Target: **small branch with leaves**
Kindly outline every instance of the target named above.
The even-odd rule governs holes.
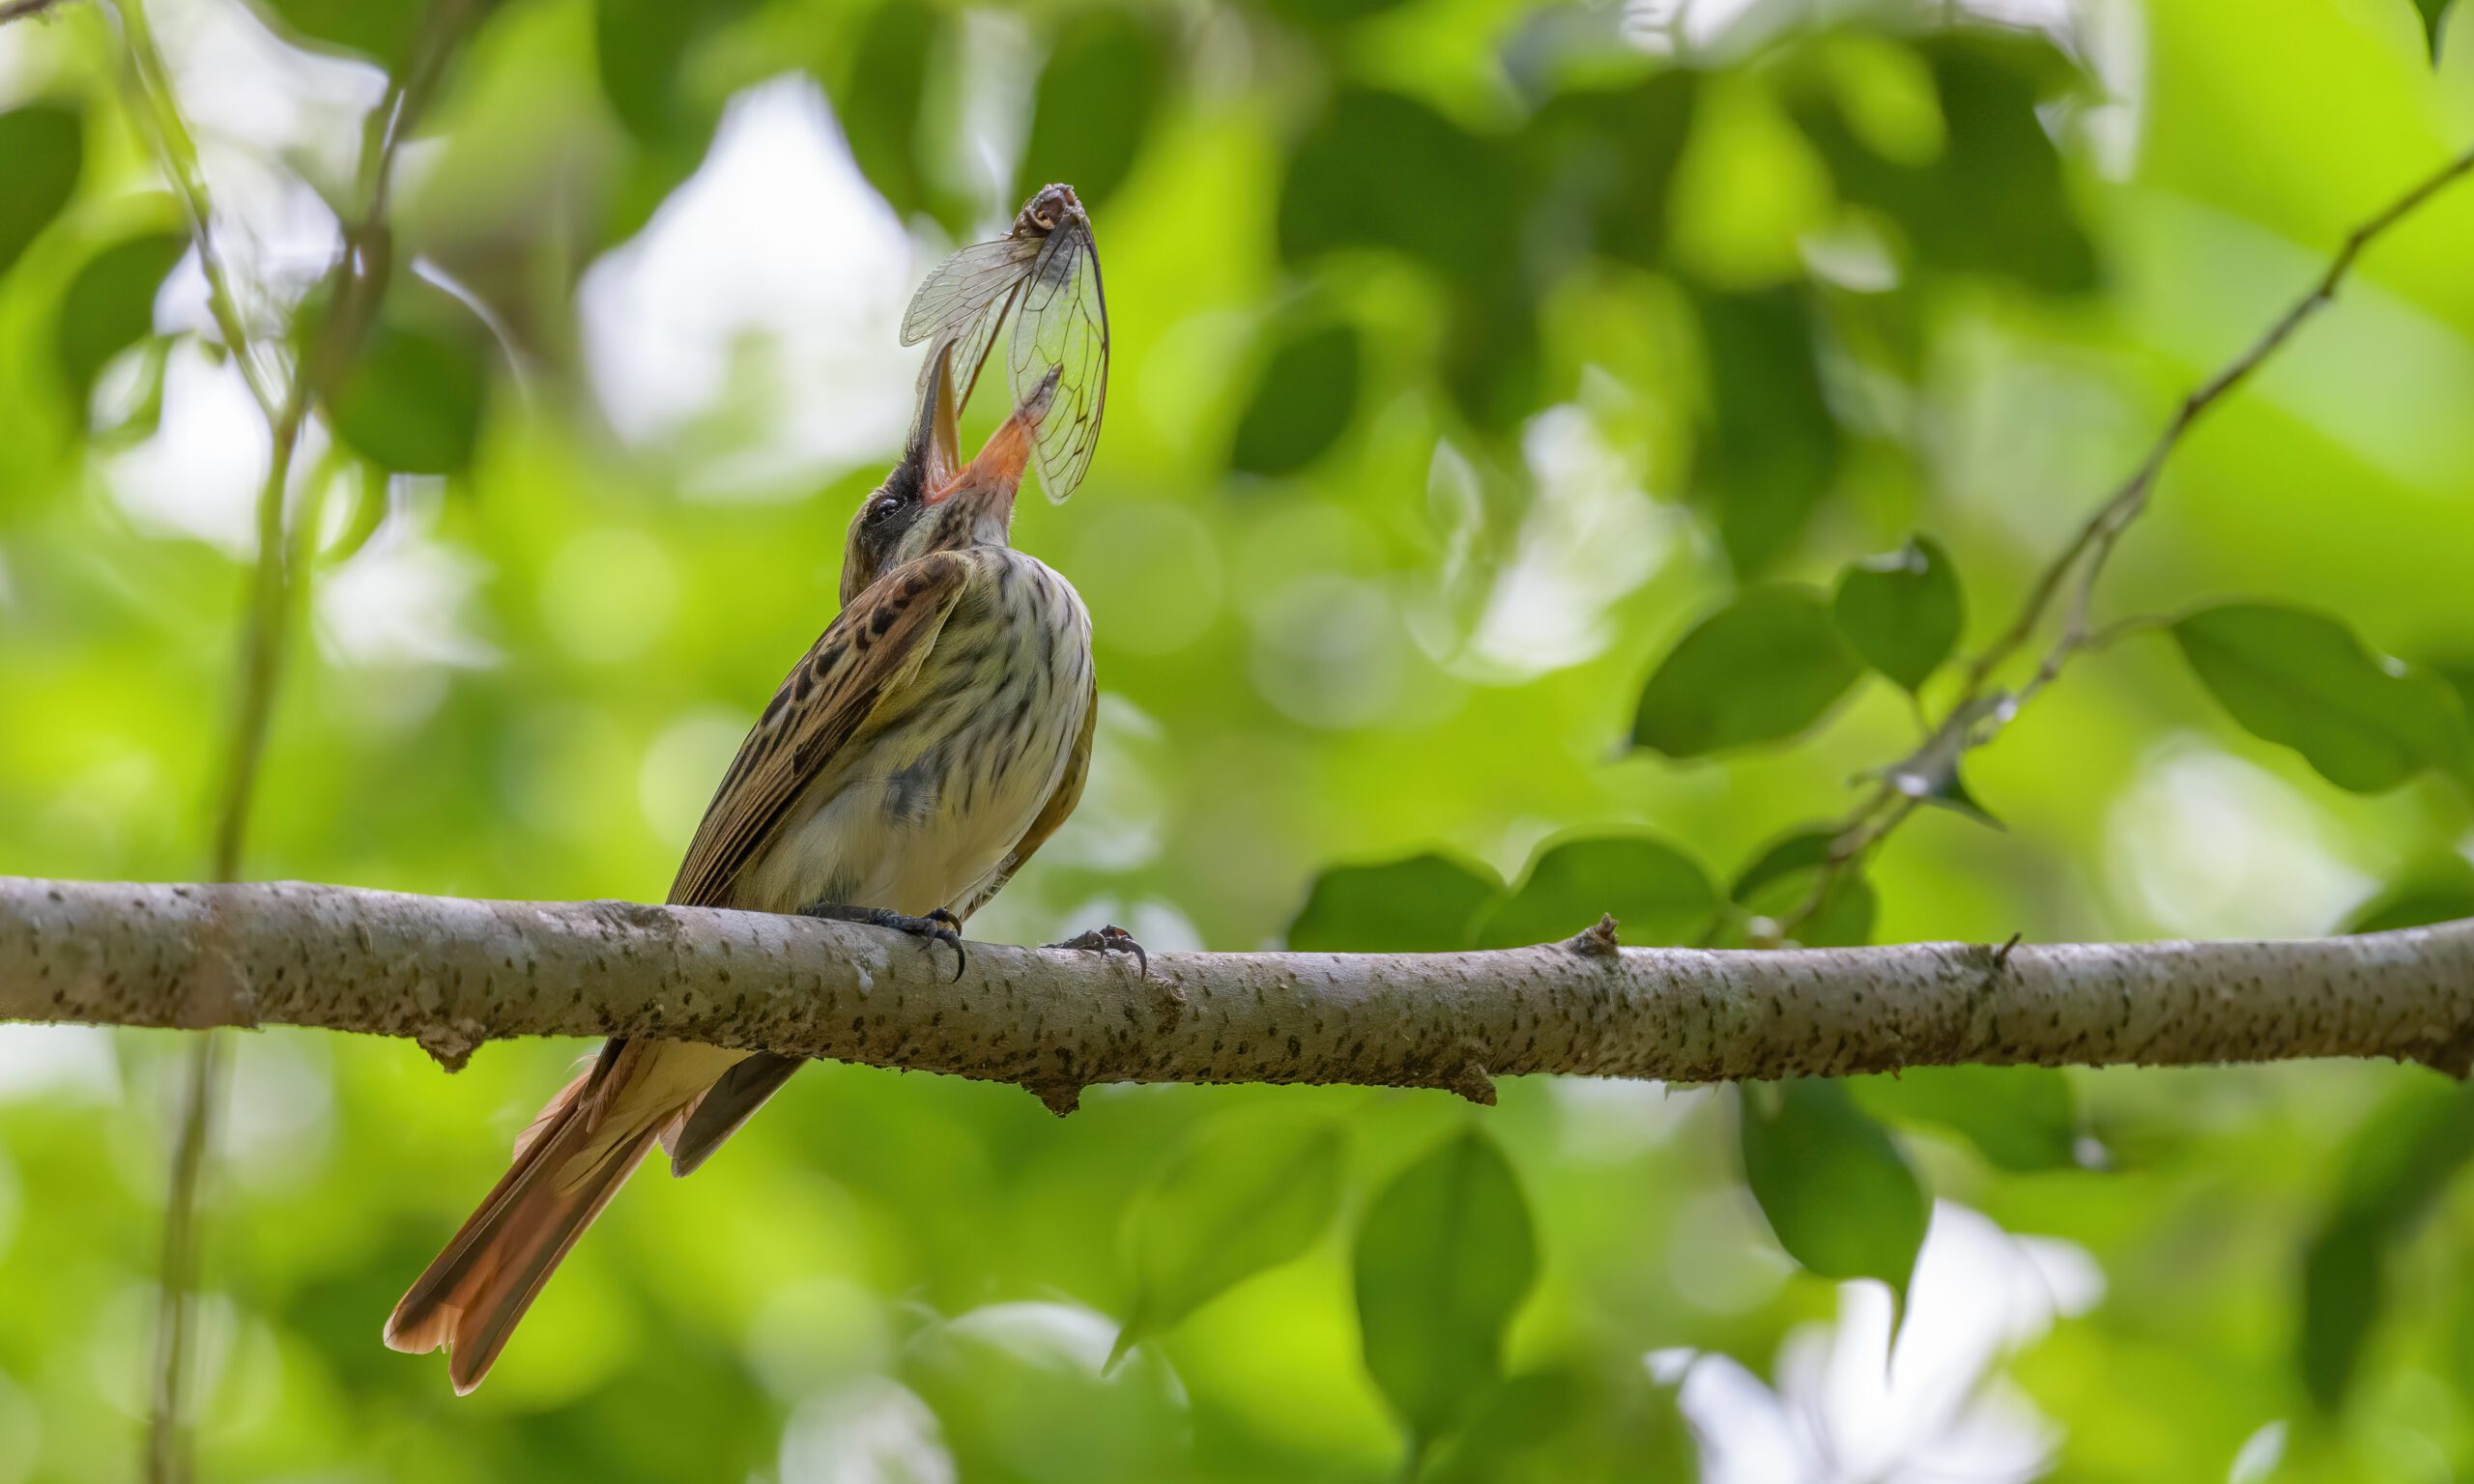
[[[1965,754],[1988,744],[2077,658],[2150,629],[2172,632],[2201,681],[2249,731],[2296,750],[2339,786],[2367,791],[2388,788],[2428,768],[2474,780],[2474,752],[2464,704],[2444,681],[2373,654],[2338,618],[2272,604],[2222,604],[2170,619],[2141,614],[2101,624],[2094,617],[2097,587],[2124,536],[2148,507],[2165,465],[2199,420],[2255,374],[2335,295],[2372,245],[2474,169],[2474,149],[2435,168],[2350,232],[2316,280],[2248,349],[2184,398],[2139,465],[2038,574],[2013,620],[1961,668],[1956,691],[1909,755],[1878,770],[1860,801],[1830,826],[1826,856],[1801,900],[1767,925],[1784,942],[1801,935],[1843,884],[1922,805],[1938,802],[1987,818],[1960,777]],[[1634,728],[1634,741],[1672,756],[1688,756],[1790,735],[1816,721],[1871,667],[1914,694],[1950,659],[1962,624],[1957,581],[1939,547],[1920,537],[1902,552],[1850,568],[1832,600],[1793,588],[1754,588],[1688,633],[1649,680]],[[2062,620],[2033,672],[2012,692],[1995,681],[2058,612]],[[1708,696],[1768,685],[1763,704],[1723,711]],[[1745,673],[1744,655],[1769,658],[1779,676]]]
[[[1836,870],[1854,867],[1923,803],[1947,790],[1963,791],[1956,769],[1964,753],[1988,743],[2027,705],[2057,680],[2074,659],[2135,633],[2179,625],[2142,614],[2099,626],[2092,617],[2097,588],[2125,533],[2148,507],[2168,460],[2199,420],[2272,357],[2310,317],[2331,302],[2366,248],[2451,185],[2474,171],[2474,150],[2468,150],[2427,176],[2349,233],[2317,280],[2241,355],[2183,399],[2134,472],[2100,506],[2039,576],[2011,624],[1968,663],[1960,689],[1939,725],[1910,756],[1886,771],[1884,786],[1849,816],[1832,850],[1833,865],[1791,928],[1821,903]],[[1991,690],[2000,668],[2028,645],[2067,592],[2063,624],[2029,678],[2013,695]]]

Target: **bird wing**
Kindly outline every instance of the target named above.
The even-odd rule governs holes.
[[[691,844],[668,899],[673,904],[726,905],[736,878],[770,846],[796,799],[822,774],[846,760],[840,755],[876,716],[882,702],[918,671],[968,583],[972,563],[960,553],[934,553],[889,572],[850,603],[787,677],[728,769]]]
[[[1004,870],[990,880],[959,910],[964,920],[992,898],[1075,810],[1082,793],[1087,777],[1097,715],[1096,672],[1086,686],[1084,720],[1063,772],[1046,804],[1008,856]]]
[[[740,874],[769,848],[797,799],[820,777],[847,760],[846,750],[922,664],[968,583],[972,564],[960,553],[934,553],[887,573],[846,607],[784,681],[729,767],[688,849],[668,899],[672,904],[726,906]],[[744,1052],[686,1043],[612,1038],[578,1093],[590,1129],[641,1107],[665,1120],[690,1117],[705,1090],[746,1056]],[[675,1140],[679,1125],[672,1122],[663,1134],[666,1145]]]

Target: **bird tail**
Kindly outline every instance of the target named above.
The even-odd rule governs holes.
[[[676,1110],[647,1111],[625,1127],[595,1117],[602,1100],[590,1095],[605,1065],[579,1077],[558,1094],[518,1142],[512,1165],[436,1260],[404,1296],[384,1327],[383,1339],[393,1350],[418,1354],[446,1346],[450,1350],[449,1375],[458,1395],[476,1387],[561,1260],[646,1156]]]

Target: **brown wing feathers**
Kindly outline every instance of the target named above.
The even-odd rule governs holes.
[[[758,856],[798,795],[830,767],[833,756],[866,727],[883,698],[918,669],[967,583],[969,562],[958,553],[936,553],[906,564],[882,578],[846,608],[784,682],[724,777],[670,893],[671,903],[728,906],[730,889],[740,871]]]

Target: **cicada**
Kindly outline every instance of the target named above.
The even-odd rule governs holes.
[[[964,247],[934,270],[917,290],[902,324],[902,345],[930,342],[930,365],[950,346],[957,408],[966,403],[1006,322],[1015,325],[1005,360],[1008,381],[1017,404],[1026,402],[1054,370],[1053,409],[1039,426],[1035,459],[1042,486],[1052,502],[1063,502],[1080,483],[1095,449],[1106,404],[1109,343],[1106,304],[1089,218],[1070,185],[1045,186],[1023,206],[1005,237]]]

